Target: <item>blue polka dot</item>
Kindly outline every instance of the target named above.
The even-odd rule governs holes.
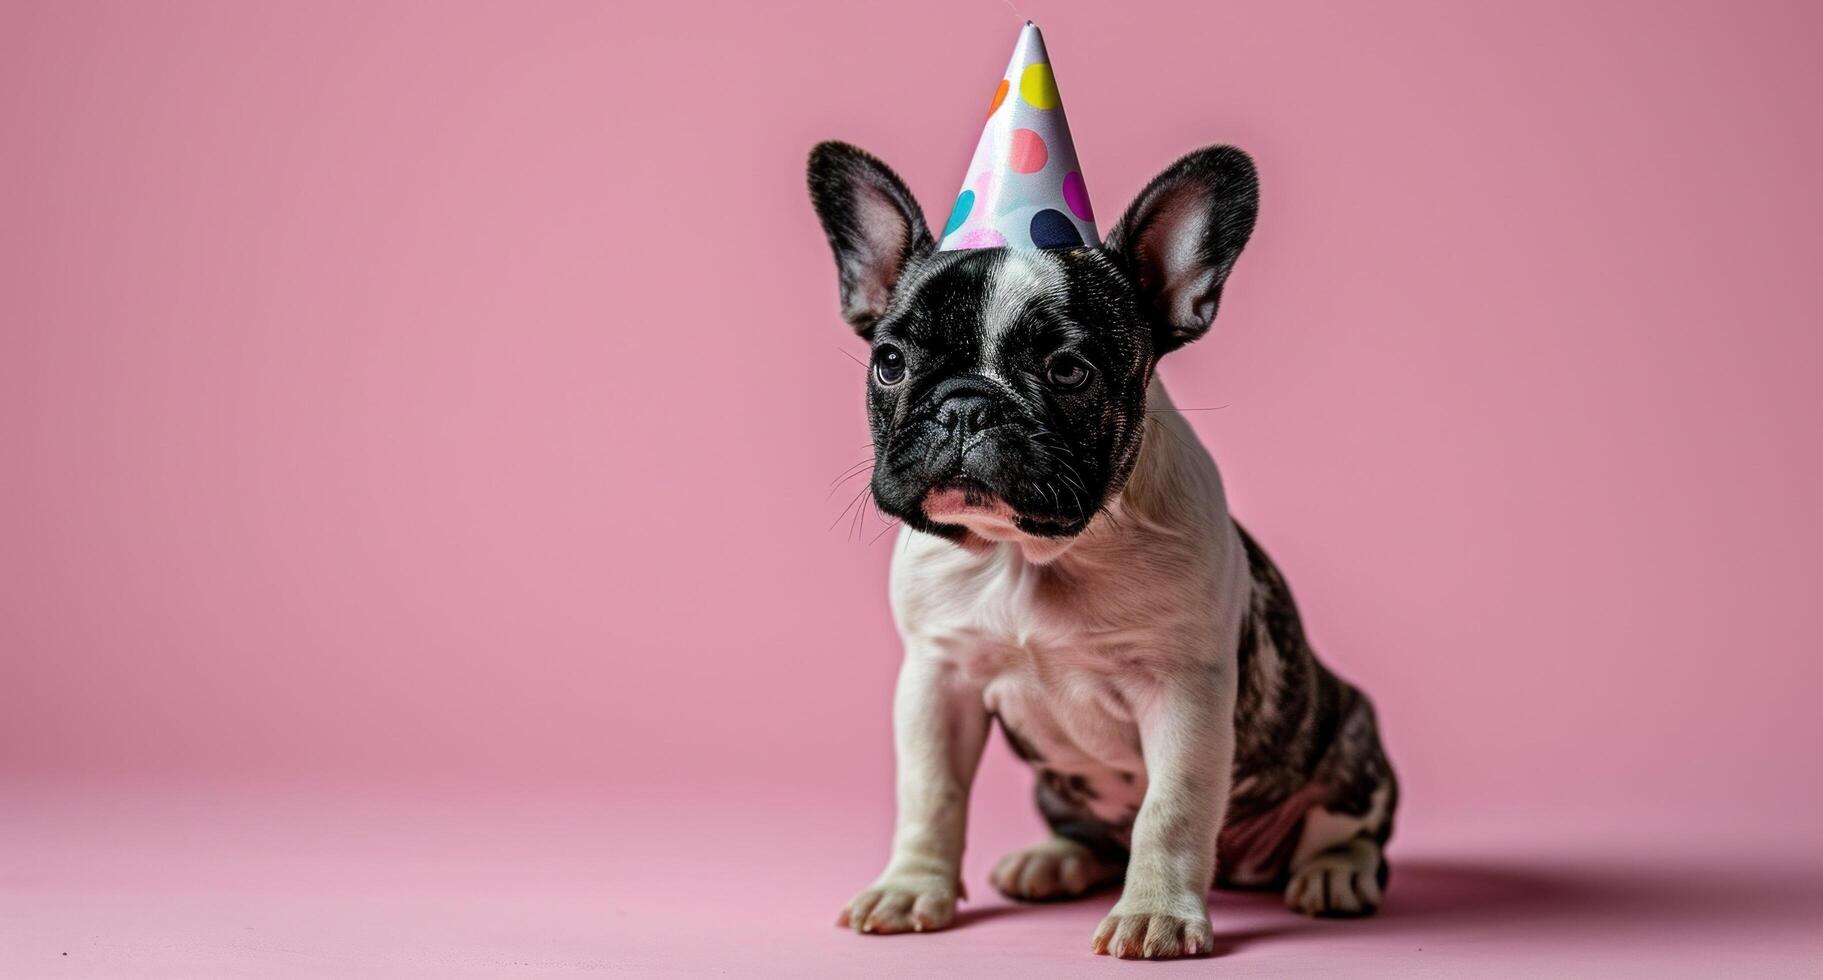
[[[1083,245],[1081,234],[1073,222],[1059,210],[1046,208],[1033,215],[1030,225],[1030,236],[1034,246],[1041,249],[1078,247]]]
[[[958,197],[951,212],[941,237],[946,237],[961,227],[969,216],[975,201],[975,193],[971,190],[964,190]]]

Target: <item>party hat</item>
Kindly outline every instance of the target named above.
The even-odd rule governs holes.
[[[1029,21],[1024,25],[1007,69],[992,98],[986,123],[957,199],[941,236],[939,250],[992,248],[1045,249],[1100,245],[1091,206],[1043,38],[1037,26]]]

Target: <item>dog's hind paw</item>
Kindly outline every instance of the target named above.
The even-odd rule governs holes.
[[[1294,871],[1284,896],[1286,905],[1293,910],[1315,917],[1355,917],[1373,914],[1383,902],[1384,865],[1380,846],[1364,836],[1318,853]]]
[[[991,884],[1007,897],[1024,901],[1058,900],[1077,897],[1120,877],[1122,868],[1104,863],[1082,844],[1062,837],[1054,838],[1008,854],[997,863],[990,876]]]

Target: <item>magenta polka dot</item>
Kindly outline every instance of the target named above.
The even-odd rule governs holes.
[[[1071,212],[1078,218],[1085,221],[1093,221],[1093,213],[1083,177],[1079,171],[1072,171],[1065,176],[1062,183],[1062,195]]]

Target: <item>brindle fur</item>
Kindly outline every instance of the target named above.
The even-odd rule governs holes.
[[[1398,793],[1396,778],[1381,744],[1372,705],[1364,694],[1325,668],[1307,641],[1291,590],[1275,565],[1252,537],[1236,523],[1246,551],[1252,580],[1252,609],[1238,649],[1239,684],[1235,725],[1237,737],[1232,790],[1217,853],[1217,885],[1234,888],[1282,890],[1291,872],[1291,859],[1310,810],[1317,808],[1345,817],[1367,818],[1375,791],[1384,786],[1388,794],[1383,819],[1359,832],[1383,848],[1391,835]],[[1012,750],[1039,772],[1035,793],[1037,805],[1053,832],[1087,846],[1098,858],[1117,864],[1126,861],[1133,815],[1114,823],[1097,816],[1086,804],[1097,797],[1083,776],[1050,768],[1032,744],[1000,720]],[[1389,871],[1383,856],[1378,875],[1383,884]]]

